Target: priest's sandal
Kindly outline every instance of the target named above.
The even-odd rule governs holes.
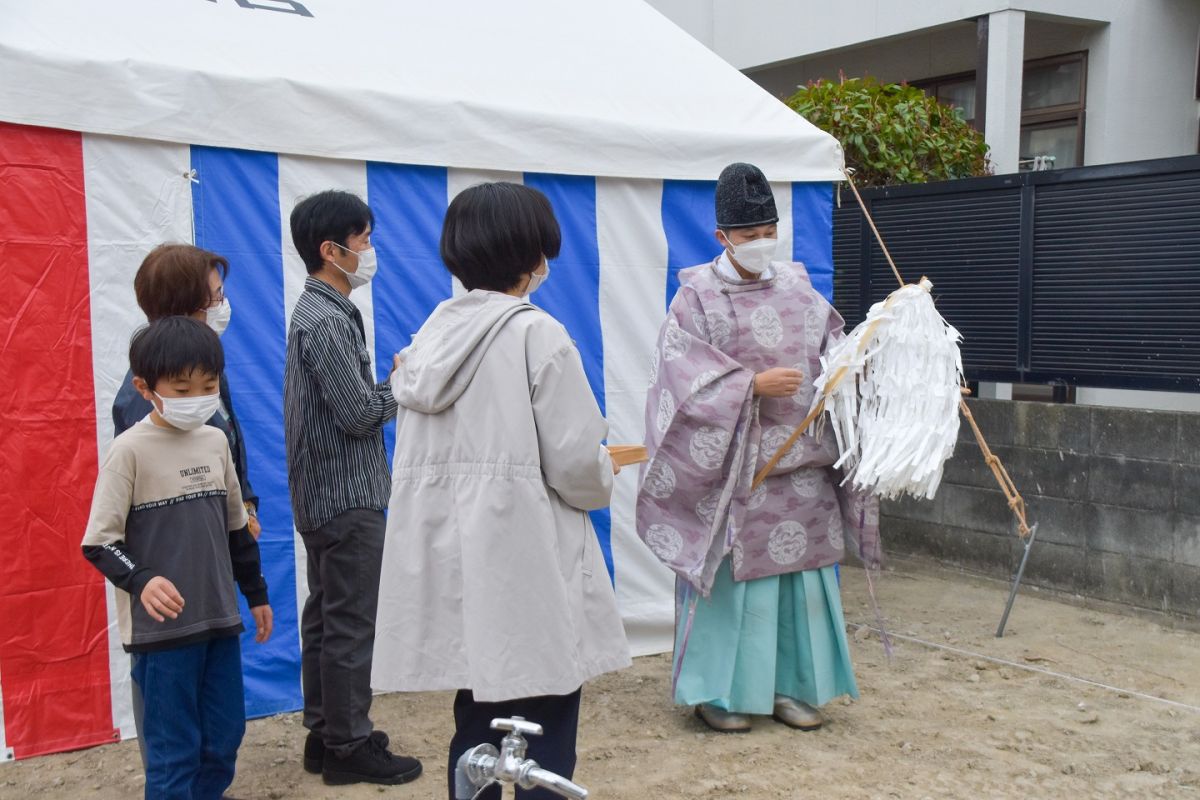
[[[723,732],[734,732],[739,733],[751,731],[751,724],[749,715],[724,710],[710,704],[702,704],[695,707],[695,713],[698,718],[714,731]]]
[[[823,719],[817,709],[806,703],[783,696],[775,696],[773,718],[777,721],[792,728],[804,731],[811,731],[820,728],[823,724]]]

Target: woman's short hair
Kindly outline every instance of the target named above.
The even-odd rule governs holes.
[[[539,191],[523,185],[505,182],[476,184],[457,195],[447,210],[440,242],[440,255],[449,270],[468,290],[477,289],[505,292],[517,286],[523,276],[535,270],[543,258],[552,259],[558,256],[561,245],[561,232],[549,200]]]
[[[134,287],[137,302],[150,322],[170,316],[187,316],[210,306],[212,300],[209,279],[210,270],[217,269],[224,280],[229,270],[228,260],[219,255],[191,245],[181,244],[163,244],[153,249],[144,259],[135,276]]]
[[[294,245],[310,275],[319,272],[324,264],[320,249],[323,242],[331,241],[345,247],[350,236],[359,235],[374,225],[374,216],[368,205],[358,196],[348,192],[336,190],[328,190],[304,198],[294,208],[290,216],[290,226]]]
[[[219,376],[224,368],[223,350],[218,335],[206,324],[185,316],[170,316],[153,321],[136,331],[131,340],[129,358],[132,375],[144,379],[151,390],[155,390],[159,381],[188,375],[194,371]]]

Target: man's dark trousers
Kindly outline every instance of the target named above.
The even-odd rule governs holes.
[[[385,531],[385,516],[381,510],[353,509],[340,514],[317,529],[301,533],[306,549],[309,593],[302,615],[302,680],[304,699],[304,726],[321,736],[326,746],[339,755],[348,755],[372,733],[369,715],[372,697],[370,684],[379,583]]]

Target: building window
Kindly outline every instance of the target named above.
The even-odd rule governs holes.
[[[1023,79],[1020,149],[1020,167],[1021,171],[1079,166],[1083,165],[1083,134],[1086,93],[1086,53],[1075,53],[1046,59],[1032,60],[1025,63]],[[976,76],[971,72],[918,81],[913,84],[944,104],[955,108],[964,120],[974,125]]]
[[[1086,90],[1086,53],[1077,53],[1052,58],[1025,62],[1022,89],[1022,117],[1020,147],[1021,170],[1074,167],[1083,165],[1083,133]]]
[[[972,72],[916,82],[913,84],[938,100],[942,104],[954,108],[962,119],[969,124],[974,125],[975,117],[976,75]]]

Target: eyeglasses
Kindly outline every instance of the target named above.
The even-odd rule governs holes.
[[[224,291],[222,286],[212,293],[210,293],[210,302],[206,308],[212,308],[221,304],[225,299]]]

